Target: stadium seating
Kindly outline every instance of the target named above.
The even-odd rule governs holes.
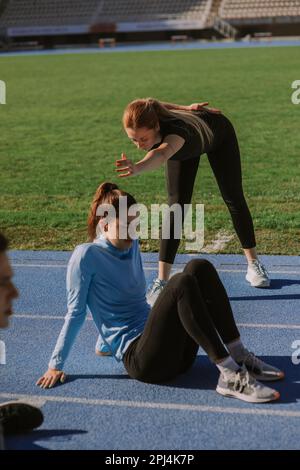
[[[300,16],[300,0],[224,0],[221,5],[219,11],[219,16],[223,19],[228,20],[245,19],[250,18],[254,19],[278,17],[287,17]]]
[[[16,27],[39,26],[50,26],[69,25],[90,24],[99,6],[99,0],[10,0],[0,19],[0,27]]]
[[[91,26],[97,24],[131,22],[141,22],[175,20],[187,21],[192,20],[202,21],[203,25],[213,23],[216,13],[222,19],[233,23],[250,19],[259,21],[264,18],[289,17],[300,17],[300,0],[191,0],[0,0],[0,32],[2,28],[27,27],[54,27],[76,25],[84,25]]]
[[[210,8],[211,0],[10,0],[0,19],[0,27],[20,27],[43,26],[77,25],[84,24],[125,22],[144,21],[153,21],[178,19],[183,20],[196,20],[201,19],[208,14]]]
[[[103,6],[99,14],[99,20],[103,21],[122,22],[126,22],[160,20],[187,20],[202,19],[203,15],[206,14],[211,2],[206,0],[148,0],[144,1],[138,0],[107,0],[103,2]]]

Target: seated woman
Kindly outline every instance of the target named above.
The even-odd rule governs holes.
[[[146,302],[146,284],[139,247],[139,240],[131,238],[128,233],[129,224],[136,219],[128,214],[129,208],[137,202],[130,194],[120,190],[116,184],[106,182],[100,185],[92,202],[88,222],[88,227],[91,243],[84,243],[76,247],[69,261],[67,273],[68,311],[49,364],[49,369],[36,383],[43,388],[53,387],[58,381],[63,382],[66,378],[63,368],[72,345],[86,317],[87,306],[103,340],[117,361],[122,361],[130,377],[146,383],[160,383],[174,379],[192,367],[200,345],[220,371],[220,375],[216,390],[220,394],[255,403],[277,400],[281,396],[277,391],[262,384],[256,380],[278,380],[284,377],[283,372],[263,362],[245,348],[240,337],[225,289],[214,266],[205,259],[193,259],[186,264],[183,271],[172,276],[152,307]],[[107,224],[106,213],[99,217],[96,211],[107,204],[115,209],[115,217]],[[120,196],[126,196],[126,226],[120,216]],[[125,229],[126,237],[120,237],[120,228]],[[99,228],[100,235],[95,237]]]

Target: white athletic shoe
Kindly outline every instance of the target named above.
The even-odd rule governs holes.
[[[153,282],[148,288],[147,290],[146,297],[147,303],[151,306],[153,306],[156,300],[166,284],[167,284],[167,281],[156,278]]]
[[[260,359],[255,356],[254,353],[249,351],[245,349],[243,354],[237,362],[240,365],[244,364],[251,376],[257,380],[266,381],[272,381],[279,380],[283,379],[285,375],[284,372],[277,368],[264,362]]]
[[[225,374],[221,373],[219,379],[216,389],[217,392],[223,396],[235,398],[252,403],[262,403],[276,400],[280,398],[280,393],[272,388],[267,387],[255,380],[255,378],[251,376],[244,366],[235,372],[227,369]]]
[[[270,285],[270,280],[268,276],[268,273],[264,265],[257,260],[253,260],[248,264],[248,268],[246,276],[246,280],[254,287],[269,287]]]

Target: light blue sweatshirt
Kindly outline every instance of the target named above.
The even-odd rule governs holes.
[[[93,243],[85,243],[77,246],[72,254],[68,264],[66,281],[67,285],[67,299],[68,307],[64,324],[60,333],[49,363],[50,368],[62,370],[68,355],[77,335],[85,320],[88,308],[103,340],[117,361],[121,361],[124,353],[132,341],[142,333],[151,307],[146,300],[146,282],[139,247],[139,239],[133,240],[132,245],[127,250],[120,250],[113,245],[101,234]]]

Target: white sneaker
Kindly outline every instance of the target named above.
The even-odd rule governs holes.
[[[222,395],[228,397],[236,398],[251,403],[262,403],[276,400],[280,398],[280,393],[273,389],[265,386],[252,377],[244,366],[235,372],[227,369],[226,374],[220,373],[219,380],[217,386],[216,391]]]
[[[264,362],[260,359],[255,356],[254,353],[249,351],[245,348],[243,355],[237,359],[237,363],[240,365],[244,364],[251,376],[257,380],[266,381],[272,381],[279,380],[283,379],[285,375],[284,372],[277,368]]]
[[[247,273],[245,279],[254,287],[269,287],[270,285],[270,280],[268,276],[268,273],[264,265],[257,260],[253,260],[249,262],[248,267]]]
[[[148,288],[146,295],[146,299],[148,304],[151,306],[153,306],[156,300],[166,284],[167,284],[167,281],[156,278],[153,282]]]

